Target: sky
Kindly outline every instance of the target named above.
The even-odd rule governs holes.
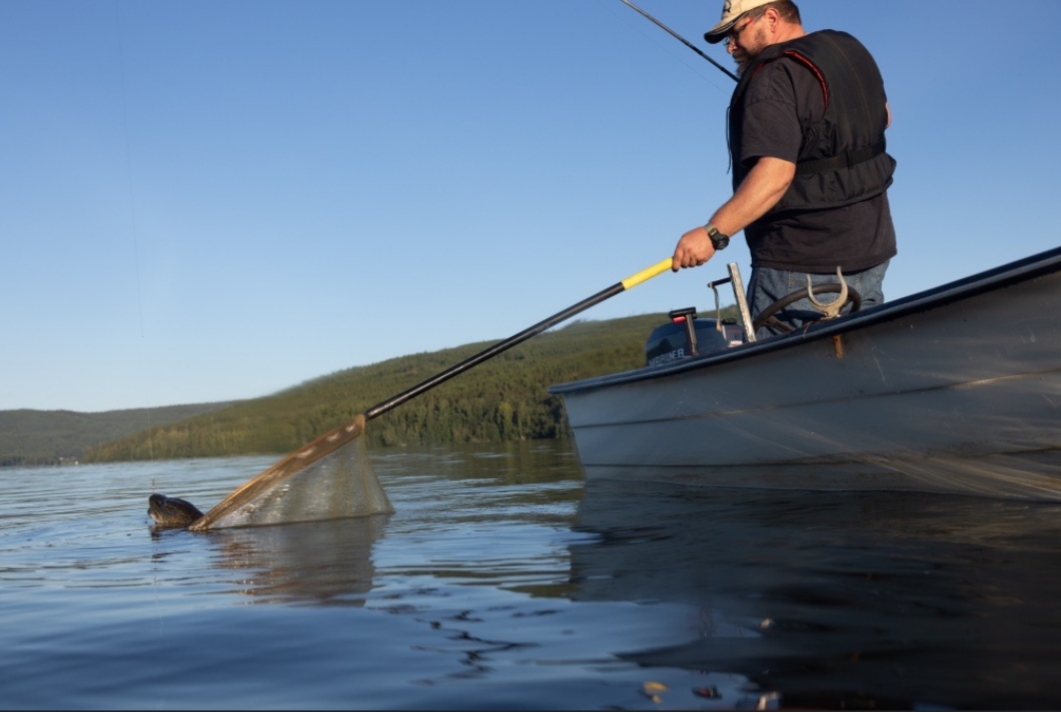
[[[128,0],[0,0],[0,409],[96,411],[257,398],[336,371],[410,354],[505,338],[669,256],[682,232],[704,223],[731,194],[724,121],[733,80],[618,0],[223,0],[147,3]],[[997,0],[803,0],[804,29],[840,28],[863,40],[880,64],[894,118],[887,142],[899,165],[890,197],[900,247],[885,280],[886,298],[901,297],[1060,245],[1061,87],[1061,1],[1029,0],[1004,13]],[[606,319],[693,306],[705,313],[714,307],[707,281],[724,278],[728,261],[751,274],[743,238],[703,268],[663,274],[584,313],[583,318]],[[639,0],[638,5],[729,68],[732,60],[701,37],[720,17],[721,0]]]

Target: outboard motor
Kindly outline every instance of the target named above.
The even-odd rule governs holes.
[[[695,308],[686,308],[669,312],[670,323],[662,325],[653,330],[646,345],[646,361],[648,366],[657,366],[695,355],[724,350],[735,343],[740,344],[742,331],[731,318],[723,320],[721,331],[716,319],[697,318]]]

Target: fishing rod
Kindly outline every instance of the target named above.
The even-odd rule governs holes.
[[[639,7],[629,0],[620,0],[625,4],[670,34],[696,53],[735,81],[739,81],[738,76],[707,55],[702,51],[673,30]]]

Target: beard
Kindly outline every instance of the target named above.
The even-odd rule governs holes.
[[[736,70],[738,75],[743,75],[749,64],[752,58],[747,53],[737,49],[732,53],[732,57],[736,65]]]
[[[768,45],[768,39],[764,28],[755,27],[752,31],[748,48],[744,49],[739,46],[734,47],[732,54],[733,59],[737,66],[737,71],[738,75],[742,75],[748,67],[762,52]]]

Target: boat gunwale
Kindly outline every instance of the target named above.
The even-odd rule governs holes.
[[[849,315],[826,321],[819,321],[790,334],[774,336],[728,349],[689,357],[681,361],[553,385],[547,389],[550,394],[565,395],[612,386],[660,378],[793,348],[802,344],[818,341],[938,308],[966,299],[1061,271],[1061,247],[1046,251]]]

